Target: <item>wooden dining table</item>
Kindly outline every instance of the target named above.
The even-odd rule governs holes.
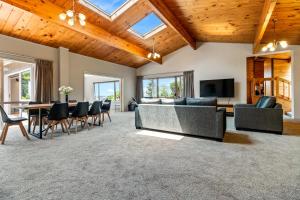
[[[35,104],[25,105],[18,107],[19,109],[26,110],[27,110],[29,115],[29,113],[30,110],[38,110],[39,112],[38,116],[39,118],[39,132],[37,134],[33,132],[32,134],[31,130],[30,119],[31,116],[28,115],[28,131],[29,134],[34,136],[40,139],[44,138],[43,137],[43,130],[42,109],[45,109],[50,110],[50,109],[53,105],[53,103],[48,103],[50,104]],[[76,103],[69,103],[68,106],[70,107],[74,107],[78,104]]]

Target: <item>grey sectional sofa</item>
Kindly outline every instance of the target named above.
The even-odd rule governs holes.
[[[256,105],[246,104],[238,104],[234,106],[235,126],[237,130],[246,130],[259,131],[277,133],[282,134],[283,130],[283,110],[281,104],[276,103],[276,97],[265,96],[260,98],[260,99]]]
[[[137,129],[141,129],[141,128],[158,130],[177,133],[197,136],[214,139],[219,141],[223,141],[224,135],[226,128],[226,122],[225,109],[217,109],[217,103],[216,99],[198,98],[199,99],[190,98],[185,99],[173,100],[153,100],[143,101],[136,109],[135,124]]]

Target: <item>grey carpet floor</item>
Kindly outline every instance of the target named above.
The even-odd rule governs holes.
[[[58,135],[52,139],[39,140],[34,138],[30,141],[25,140],[17,129],[10,129],[6,144],[0,147],[0,199],[11,200],[59,200],[128,200],[194,200],[215,199],[222,200],[237,199],[246,200],[250,199],[291,200],[300,199],[300,136],[295,136],[248,132],[237,132],[232,127],[232,118],[229,119],[229,130],[223,143],[191,137],[185,137],[180,140],[174,140],[136,134],[139,130],[134,129],[134,113],[117,113],[112,115],[113,123],[106,122],[103,128],[99,127],[69,135]]]

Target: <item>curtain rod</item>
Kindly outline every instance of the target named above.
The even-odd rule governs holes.
[[[160,73],[152,74],[140,75],[143,76],[149,76],[160,75],[169,74],[182,73],[187,71],[177,71],[175,72],[168,72]],[[194,70],[186,70],[189,71],[193,71],[194,73]]]

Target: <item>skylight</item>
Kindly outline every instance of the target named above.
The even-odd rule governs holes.
[[[113,20],[120,15],[135,3],[139,0],[79,0],[79,4],[80,3],[85,6],[98,13],[107,18],[111,20]]]
[[[129,30],[129,31],[142,38],[146,39],[146,38],[150,37],[163,29],[167,27],[166,26],[158,16],[152,12],[141,20],[132,26]]]

